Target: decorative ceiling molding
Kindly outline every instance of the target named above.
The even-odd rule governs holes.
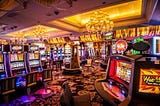
[[[7,13],[8,12],[15,11],[13,12],[18,12],[23,10],[27,8],[27,6],[28,0],[1,0],[0,5],[0,17]],[[18,6],[20,5],[24,8],[21,9],[15,10],[13,9],[16,8]]]
[[[62,0],[33,0],[36,2],[44,6],[47,6],[48,7],[52,5],[60,2]]]

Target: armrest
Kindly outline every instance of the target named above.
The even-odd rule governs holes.
[[[73,98],[74,106],[91,106],[90,95],[91,94],[86,94],[78,96],[73,96]]]

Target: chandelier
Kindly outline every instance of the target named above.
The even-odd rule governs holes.
[[[37,40],[42,41],[46,40],[47,38],[47,41],[50,37],[50,34],[47,32],[49,32],[47,28],[42,25],[38,25],[34,28],[32,29],[34,30],[26,32],[25,35],[26,36],[31,36],[32,38],[32,40],[36,40],[37,42]]]
[[[25,38],[24,33],[23,31],[18,31],[20,32],[15,32],[11,34],[6,35],[10,38],[10,42],[8,43],[13,44],[25,44],[27,42],[27,38]]]
[[[110,20],[109,15],[108,15],[104,12],[100,10],[95,12],[94,12],[93,16],[91,16],[89,20],[86,24],[86,28],[89,33],[106,34],[104,33],[111,32],[113,30],[114,24],[112,20]]]

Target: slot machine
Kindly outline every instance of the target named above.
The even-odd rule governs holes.
[[[44,71],[43,70],[41,62],[41,57],[39,51],[39,46],[33,45],[31,45],[27,48],[29,48],[27,55],[27,64],[29,72],[29,73],[32,72],[38,72],[37,77],[38,82],[40,79],[41,81],[41,76],[40,72]]]
[[[130,55],[126,56],[122,55],[114,55],[109,57],[108,64],[106,71],[106,77],[103,79],[97,79],[95,82],[95,86],[96,90],[101,97],[102,97],[105,102],[103,103],[109,104],[113,106],[137,106],[141,105],[146,106],[156,106],[158,105],[158,101],[160,97],[160,70],[160,57],[155,55],[152,55],[146,54],[144,55]]]
[[[26,77],[25,79],[27,72],[28,74],[26,63],[26,52],[24,50],[24,46],[20,45],[9,45],[10,47],[10,52],[7,53],[8,64],[9,66],[10,77],[15,76],[16,78],[16,87],[24,87],[26,82]]]
[[[3,79],[4,79],[8,77],[8,73],[6,67],[6,52],[5,54],[3,47],[5,46],[1,45],[0,46],[0,80]]]

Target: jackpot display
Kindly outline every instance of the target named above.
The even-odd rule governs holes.
[[[130,79],[131,75],[132,65],[123,61],[117,61],[116,64],[117,62],[116,71],[116,76],[122,80],[127,82],[130,83]]]

